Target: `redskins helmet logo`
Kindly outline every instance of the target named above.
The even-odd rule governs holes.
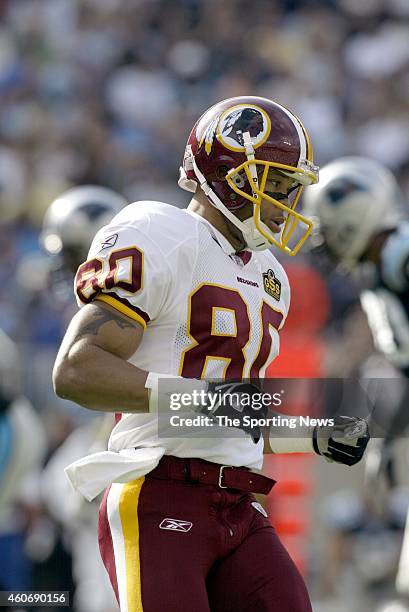
[[[212,121],[209,125],[200,142],[199,146],[201,146],[203,142],[204,139],[205,142],[205,150],[208,156],[209,155],[210,155],[214,139],[216,132],[218,120],[218,117]]]
[[[215,137],[228,149],[237,152],[244,151],[243,133],[249,132],[255,149],[265,142],[270,133],[271,127],[271,122],[269,117],[263,109],[257,106],[241,104],[228,109],[211,121],[200,140],[199,147],[205,142],[205,152],[210,155]]]
[[[271,124],[270,119],[267,114],[262,108],[251,105],[238,105],[226,111],[221,115],[217,131],[217,138],[224,146],[230,150],[239,152],[244,150],[244,146],[243,133],[249,132],[252,140],[253,147],[256,148],[265,142],[269,135],[271,128]]]

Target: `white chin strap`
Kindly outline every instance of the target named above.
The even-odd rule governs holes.
[[[201,188],[213,206],[222,212],[222,214],[232,222],[241,232],[247,247],[253,251],[261,251],[269,248],[272,244],[257,230],[254,220],[254,215],[244,221],[239,220],[223,203],[207,182],[204,176],[198,168],[193,155],[191,155],[188,161],[190,163]],[[245,145],[245,149],[248,159],[254,159],[254,149],[251,140],[250,135],[247,131],[243,136]],[[254,170],[254,175],[252,174],[252,178],[258,187],[258,179],[255,165],[251,164],[249,169]],[[269,228],[258,219],[259,224],[264,228],[268,234]],[[183,187],[184,180],[183,179],[178,183]],[[191,190],[187,184],[185,188]],[[193,184],[193,181],[188,182]]]
[[[241,230],[243,234],[244,239],[246,243],[247,247],[253,251],[260,251],[265,250],[271,247],[272,245],[258,230],[255,225],[253,216],[247,220],[240,222],[239,219],[240,227],[236,224],[239,229],[245,225],[247,233],[243,230]],[[267,226],[260,221],[260,225],[268,232],[269,230]]]

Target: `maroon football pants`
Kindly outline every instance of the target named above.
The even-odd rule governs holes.
[[[127,484],[113,484],[106,492],[101,506],[99,520],[99,535],[101,554],[123,612],[311,612],[310,600],[302,578],[270,523],[257,506],[253,495],[220,488],[216,485],[195,484],[179,481],[158,479],[148,476]]]

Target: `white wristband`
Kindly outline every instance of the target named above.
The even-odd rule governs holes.
[[[158,413],[159,395],[161,395],[165,401],[165,405],[169,404],[168,399],[172,393],[183,394],[191,394],[195,391],[207,390],[207,384],[205,380],[191,379],[179,376],[149,372],[144,387],[150,390],[149,399],[149,412]],[[174,385],[169,384],[171,379],[175,379]],[[162,386],[159,393],[159,381],[162,381]]]
[[[149,372],[145,382],[145,388],[149,389],[150,390],[157,390],[158,382],[159,378],[164,375],[162,375],[154,372]]]
[[[301,433],[298,431],[285,437],[277,437],[269,436],[269,440],[271,449],[275,454],[302,453],[310,453],[314,452],[312,434],[313,436],[313,427],[303,428],[303,437],[299,437]],[[270,435],[272,430],[270,428]]]

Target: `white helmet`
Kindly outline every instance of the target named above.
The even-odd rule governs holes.
[[[71,269],[76,270],[81,263],[86,259],[90,245],[94,236],[99,229],[111,221],[112,217],[118,213],[127,203],[123,197],[111,189],[99,186],[88,185],[73,188],[65,192],[52,202],[44,216],[43,229],[40,240],[45,250],[52,255],[59,255]]]
[[[394,228],[404,216],[403,203],[403,196],[393,175],[388,169],[372,159],[359,157],[344,157],[330,163],[321,169],[319,184],[311,186],[306,190],[302,205],[304,215],[313,221],[315,229],[315,245],[323,243],[344,267],[350,269],[359,259],[369,244],[371,237],[382,231]]]

